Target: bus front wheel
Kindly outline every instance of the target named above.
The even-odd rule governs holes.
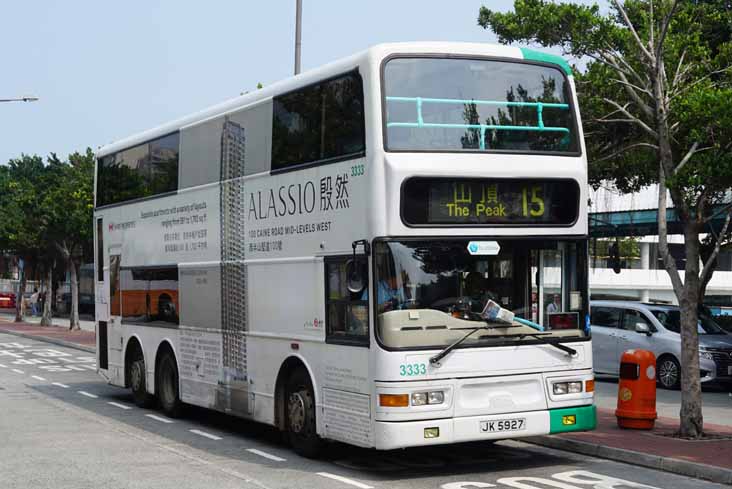
[[[305,371],[300,369],[295,371],[288,380],[286,396],[287,431],[289,442],[297,454],[313,459],[319,455],[323,447],[323,440],[317,435],[316,426],[316,411],[312,384],[308,375]]]
[[[161,410],[169,417],[176,417],[180,416],[182,409],[182,403],[179,396],[179,381],[177,365],[174,357],[170,352],[165,352],[160,360],[157,371],[158,373],[157,383],[158,398]]]

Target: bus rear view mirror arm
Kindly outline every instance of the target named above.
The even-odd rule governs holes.
[[[364,255],[369,257],[370,251],[370,245],[367,239],[363,239],[352,242],[353,258],[349,260],[346,265],[347,281],[347,287],[350,292],[356,294],[360,293],[367,287],[368,272],[366,267],[366,263],[362,264],[356,254],[356,248],[360,245],[362,245],[364,249]]]

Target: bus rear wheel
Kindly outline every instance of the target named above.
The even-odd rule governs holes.
[[[307,373],[301,369],[295,371],[288,380],[286,395],[286,425],[288,439],[295,452],[307,458],[316,458],[321,452],[325,442],[317,435],[316,424],[316,411],[312,384]]]
[[[132,361],[129,367],[129,384],[131,389],[134,402],[139,407],[146,408],[151,407],[154,401],[154,397],[147,392],[146,385],[146,372],[144,358],[139,357]]]
[[[165,352],[159,362],[157,372],[157,389],[159,404],[162,411],[169,417],[176,417],[180,416],[182,409],[182,403],[179,396],[179,381],[177,365],[174,356],[169,352]]]

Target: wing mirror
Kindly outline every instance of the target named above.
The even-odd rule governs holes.
[[[367,240],[359,240],[352,243],[353,254],[353,258],[346,262],[346,267],[347,287],[349,291],[354,294],[360,293],[367,287],[368,279],[368,262],[366,258],[357,256],[356,251],[357,246],[363,245],[365,257],[370,254],[370,247]]]
[[[354,294],[361,293],[366,288],[368,279],[368,272],[366,264],[361,260],[355,260],[351,259],[346,262],[347,289]]]
[[[635,331],[638,333],[643,333],[649,336],[652,334],[649,327],[647,323],[641,322],[637,322],[635,325]]]

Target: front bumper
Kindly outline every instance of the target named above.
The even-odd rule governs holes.
[[[506,439],[567,432],[593,430],[596,426],[596,408],[593,404],[567,408],[527,412],[519,412],[503,414],[416,421],[388,422],[378,421],[374,422],[374,444],[377,449],[385,450],[417,446],[457,443],[472,441]],[[486,432],[481,431],[481,423],[518,418],[526,418],[526,425],[524,429],[512,431]],[[425,430],[429,428],[439,428],[439,436],[434,438],[425,438]]]

